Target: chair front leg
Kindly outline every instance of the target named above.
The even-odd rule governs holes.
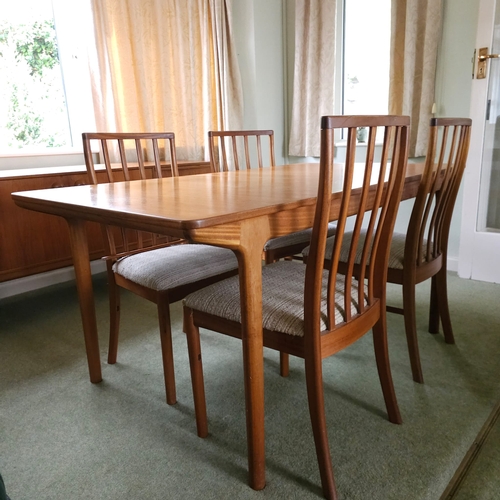
[[[314,357],[306,355],[305,360],[305,370],[309,410],[321,480],[324,497],[330,500],[337,500],[337,495],[333,472],[332,464],[328,440],[325,414],[323,382],[322,374],[321,359],[310,359]]]
[[[402,421],[398,405],[393,382],[389,359],[387,336],[387,326],[385,316],[385,310],[381,310],[381,317],[372,329],[373,332],[374,346],[377,368],[389,421],[396,424],[401,424]]]
[[[208,429],[206,405],[206,400],[204,388],[204,382],[199,329],[194,323],[193,318],[193,311],[184,306],[183,323],[183,329],[187,339],[190,368],[194,403],[197,431],[198,436],[204,438],[208,436]]]
[[[117,353],[119,336],[120,316],[120,292],[119,287],[116,283],[113,271],[108,268],[108,286],[109,302],[110,324],[108,358],[108,364],[115,364],[117,360]]]

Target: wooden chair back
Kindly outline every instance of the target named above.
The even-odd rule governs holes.
[[[419,267],[446,256],[450,225],[456,199],[466,163],[470,139],[471,120],[464,118],[432,118],[430,125],[430,136],[424,171],[411,215],[407,233],[404,260],[404,266],[414,266]]]
[[[208,131],[209,141],[210,161],[213,172],[219,172],[233,170],[250,169],[256,161],[259,168],[275,165],[274,140],[274,132],[271,130],[241,130],[237,131]],[[263,161],[263,148],[268,150],[269,163],[266,166]],[[269,140],[265,145],[261,139],[267,136]]]
[[[330,219],[337,219],[337,229],[335,234],[332,257],[327,263],[328,286],[326,320],[327,330],[331,332],[349,324],[378,303],[377,314],[385,307],[385,287],[391,238],[404,183],[408,154],[408,140],[409,116],[323,116],[321,126],[320,180],[310,249],[306,265],[305,299],[304,306],[305,332],[312,337],[305,342],[314,350],[320,346],[320,317],[326,314],[321,310],[322,294],[322,284],[326,278],[324,272],[327,225]],[[335,195],[341,197],[339,213],[330,214],[332,192],[334,153],[334,129],[347,129],[346,157],[342,192]],[[354,331],[333,341],[329,346],[328,352],[322,353],[323,357],[334,353],[361,337],[367,331],[357,327],[359,334]],[[344,277],[337,274],[343,239],[351,215],[352,237],[348,256],[342,259],[346,264]],[[358,127],[367,127],[368,137],[362,162],[357,151],[356,135]],[[375,140],[378,128],[383,128],[383,140],[379,162],[375,162]],[[354,267],[358,253],[361,253],[361,276],[355,274]],[[348,304],[341,312],[342,320],[336,319],[336,303]],[[362,229],[366,230],[366,237],[363,245],[358,246]],[[356,292],[353,278],[357,279],[361,285]]]
[[[178,170],[175,146],[175,133],[83,133],[82,137],[85,161],[90,184],[109,183],[163,177],[162,167],[167,176],[178,176]],[[168,237],[146,232],[127,229],[104,226],[105,242],[107,246],[108,261],[114,262],[117,258],[144,250],[167,245],[177,241]],[[95,163],[94,158],[97,154],[99,158],[99,163]]]

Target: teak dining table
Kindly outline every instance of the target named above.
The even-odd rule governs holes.
[[[263,340],[262,336],[262,250],[267,240],[312,226],[317,192],[319,165],[315,163],[303,163],[257,169],[105,184],[79,186],[12,193],[15,203],[21,207],[63,217],[68,223],[91,383],[102,381],[100,356],[85,221],[93,221],[183,238],[197,242],[228,248],[234,251],[238,260],[241,292],[243,355],[249,473],[249,485],[259,491],[265,484]],[[416,197],[423,164],[409,164],[402,199]],[[343,164],[335,164],[330,220],[335,220],[339,209],[343,177]],[[352,213],[356,213],[356,197],[352,196]]]

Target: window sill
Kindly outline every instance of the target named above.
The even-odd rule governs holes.
[[[78,165],[84,164],[84,158],[83,151],[76,148],[58,148],[57,150],[49,151],[22,151],[5,154],[0,154],[0,171],[24,169],[34,169],[52,167],[58,167]]]
[[[21,150],[17,152],[0,153],[0,158],[12,158],[35,157],[58,156],[83,155],[83,149],[73,148],[54,148],[56,149],[32,150],[34,151]]]

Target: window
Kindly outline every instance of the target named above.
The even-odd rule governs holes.
[[[388,114],[390,63],[391,14],[391,0],[342,0],[337,2],[337,53],[342,55],[336,58],[335,113],[348,115],[363,114]],[[360,143],[365,140],[363,132],[360,132]],[[338,140],[345,139],[338,136]]]
[[[345,7],[344,11],[343,64],[343,114],[387,114],[388,110],[390,58],[391,18],[391,0],[344,0]]]
[[[16,0],[3,6],[0,12],[0,117],[0,155],[21,155],[66,152],[74,149],[81,151],[81,131],[94,129],[90,84],[83,31],[90,23],[90,7],[84,1],[68,2],[61,0]]]

